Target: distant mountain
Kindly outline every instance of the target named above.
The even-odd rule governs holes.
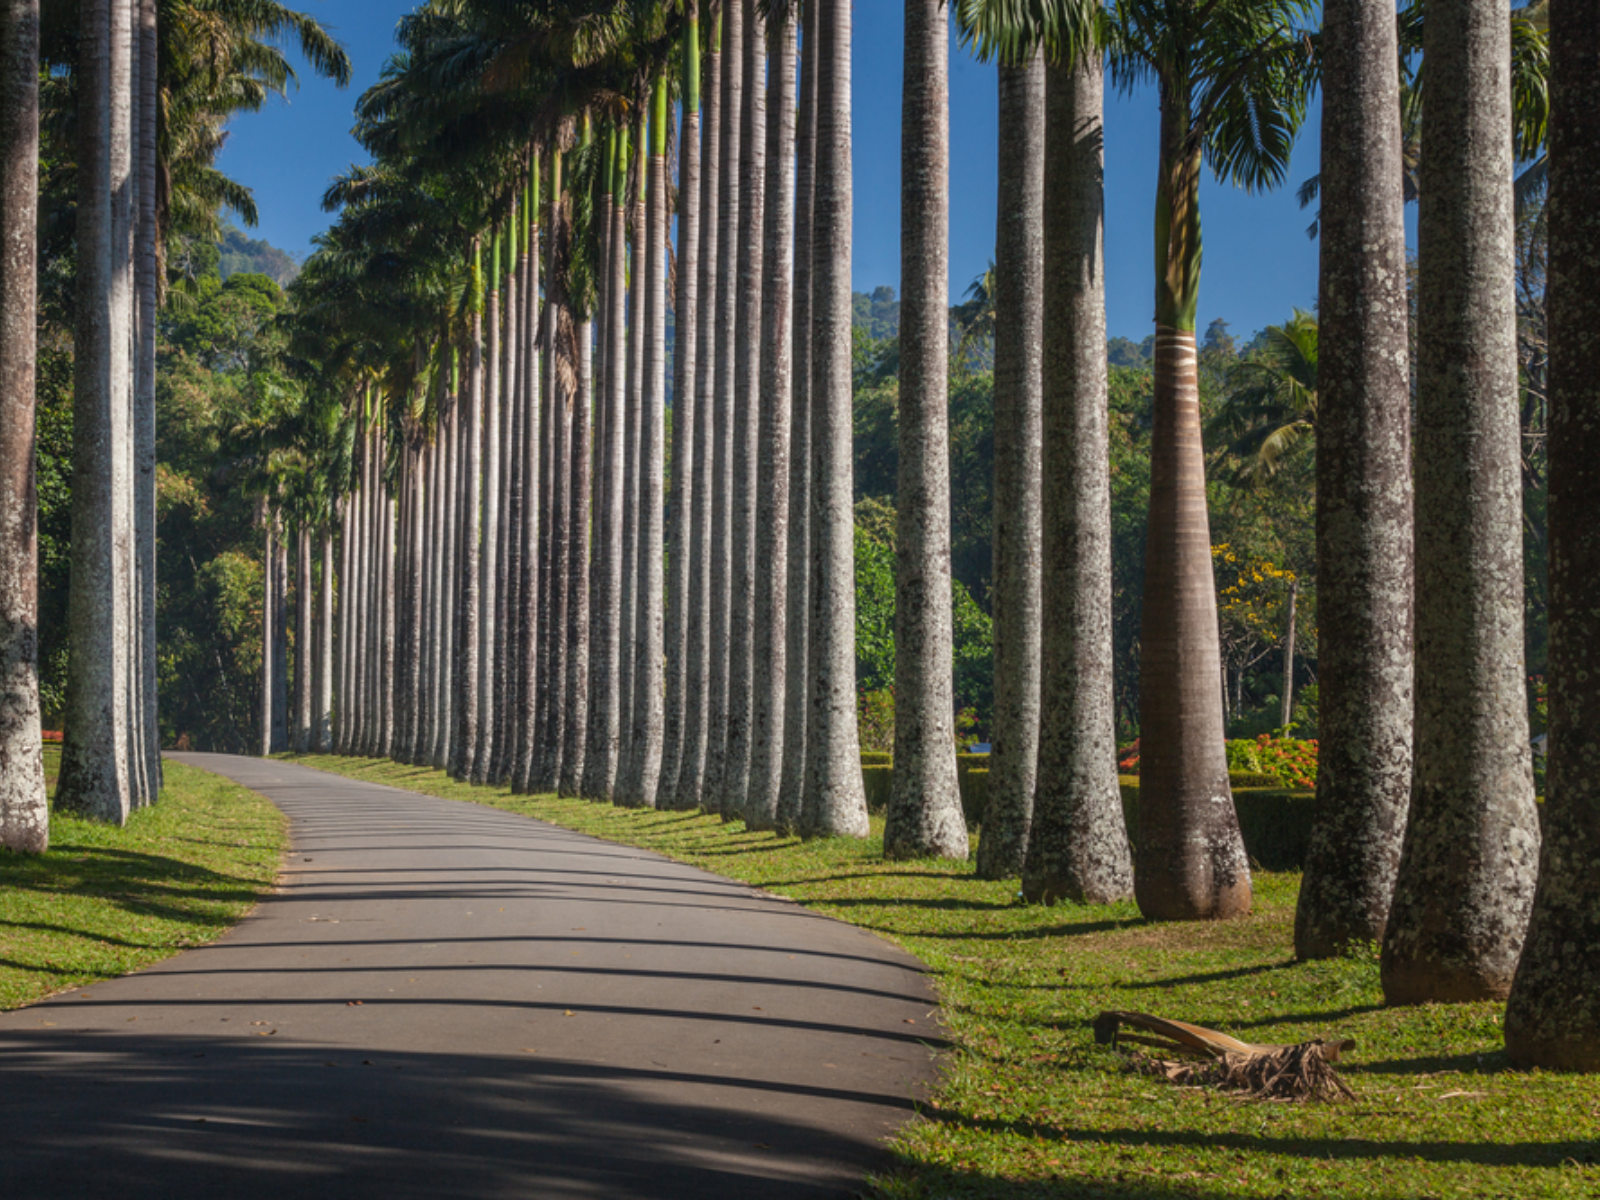
[[[287,287],[298,275],[302,265],[296,257],[261,240],[251,239],[233,225],[225,225],[222,238],[219,244],[220,258],[219,270],[224,282],[234,274],[257,273],[270,277],[281,287]]]
[[[853,322],[855,326],[864,330],[868,336],[876,340],[899,336],[900,304],[892,287],[879,286],[870,294],[853,292]]]

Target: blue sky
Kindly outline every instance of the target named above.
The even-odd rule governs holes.
[[[255,191],[262,223],[253,234],[295,254],[309,253],[311,238],[332,220],[319,206],[330,179],[365,157],[349,134],[355,97],[375,80],[392,49],[395,24],[416,0],[301,0],[299,5],[331,29],[354,61],[354,82],[343,92],[303,71],[300,90],[234,122],[220,166]],[[1207,178],[1202,198],[1205,256],[1199,316],[1200,329],[1221,316],[1241,338],[1290,316],[1293,307],[1311,308],[1316,296],[1317,246],[1304,235],[1309,218],[1293,197],[1299,182],[1317,171],[1317,111],[1313,110],[1295,152],[1287,186],[1274,193],[1253,197]],[[903,5],[887,0],[857,0],[854,65],[855,198],[854,281],[857,290],[899,285],[899,134]],[[1157,127],[1155,94],[1147,89],[1129,96],[1107,92],[1106,230],[1108,330],[1138,341],[1153,330],[1153,220]],[[986,267],[994,248],[996,105],[995,72],[956,47],[952,53],[951,292],[955,301]]]

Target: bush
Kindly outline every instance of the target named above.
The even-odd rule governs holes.
[[[868,812],[881,812],[886,809],[892,791],[893,767],[889,764],[881,765],[863,765],[863,776]]]
[[[861,762],[863,766],[875,766],[892,765],[892,753],[885,751],[870,751],[864,750],[861,754]]]
[[[986,767],[969,767],[958,774],[961,800],[966,822],[969,829],[976,829],[980,826],[987,802],[989,771]],[[969,758],[983,758],[987,756],[962,756]]]
[[[1310,835],[1315,795],[1307,791],[1274,788],[1242,788],[1234,793],[1234,802],[1246,851],[1253,863],[1263,869],[1275,871],[1303,869]],[[1137,842],[1139,785],[1124,778],[1121,788],[1130,841],[1137,857]]]
[[[1264,772],[1239,771],[1229,770],[1230,786],[1234,789],[1265,788],[1279,788],[1283,787],[1283,781],[1276,775]]]

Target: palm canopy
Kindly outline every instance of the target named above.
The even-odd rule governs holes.
[[[1297,309],[1290,321],[1264,330],[1259,347],[1229,372],[1227,397],[1206,430],[1208,443],[1222,442],[1218,456],[1232,463],[1222,478],[1236,487],[1255,488],[1271,480],[1312,441],[1317,415],[1318,357],[1318,317]]]

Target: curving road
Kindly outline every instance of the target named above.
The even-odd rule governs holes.
[[[0,1016],[0,1198],[69,1197],[312,1200],[325,1197],[716,1198],[744,1200],[851,1195],[867,1172],[890,1165],[881,1141],[908,1119],[933,1078],[934,996],[918,962],[868,934],[723,878],[497,810],[409,793],[274,761],[206,755],[177,756],[267,795],[293,819],[293,849],[274,895],[227,937],[150,969]]]

